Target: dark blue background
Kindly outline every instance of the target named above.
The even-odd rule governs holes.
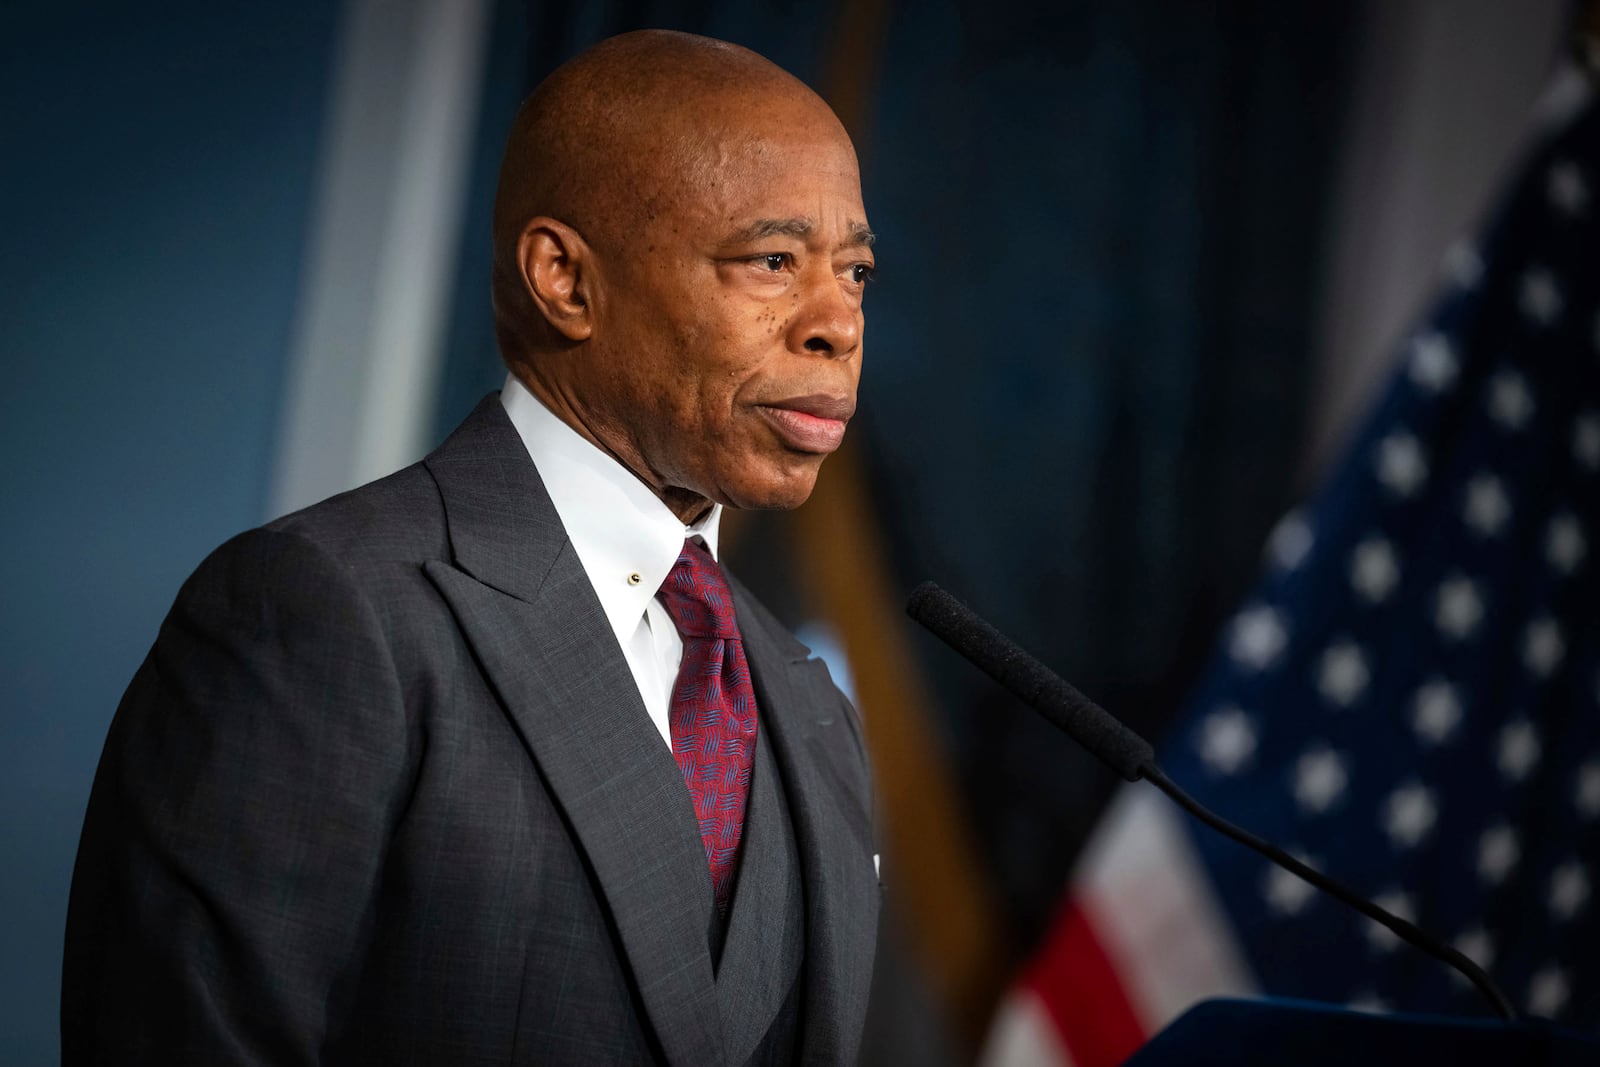
[[[8,4],[0,18],[0,200],[6,215],[0,270],[0,439],[6,459],[0,478],[0,636],[0,856],[0,1061],[39,1065],[56,1060],[61,942],[70,874],[89,784],[111,714],[183,578],[222,538],[262,521],[334,41],[338,5],[247,7],[181,1],[84,8],[42,1]]]

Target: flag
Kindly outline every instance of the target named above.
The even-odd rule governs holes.
[[[1600,512],[1600,110],[1591,91],[1535,143],[1479,240],[1450,252],[1433,310],[1407,339],[1386,388],[1315,497],[1273,531],[1259,583],[1225,630],[1201,683],[1167,738],[1160,761],[1169,776],[1201,801],[1452,944],[1487,970],[1523,1012],[1585,1028],[1600,1025],[1600,595],[1594,544]],[[1467,982],[1364,917],[1184,816],[1145,783],[1124,787],[1082,857],[1051,933],[997,1017],[985,1063],[1115,1065],[1195,1000],[1214,995],[1282,995],[1368,1008],[1482,1016],[1491,1009]]]

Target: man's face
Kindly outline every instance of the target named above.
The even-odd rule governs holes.
[[[638,215],[637,223],[599,251],[599,283],[594,301],[593,361],[585,370],[595,429],[621,459],[672,503],[693,495],[736,507],[783,508],[798,506],[810,494],[823,459],[838,447],[855,405],[862,353],[862,295],[873,261],[854,153],[836,122],[813,106],[792,105],[742,123],[749,136],[728,136],[706,148],[699,163]]]

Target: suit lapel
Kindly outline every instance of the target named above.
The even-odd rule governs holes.
[[[690,802],[677,766],[649,719],[612,631],[517,434],[493,395],[425,462],[442,492],[455,566],[429,562],[426,572],[449,604],[596,873],[655,1033],[669,1062],[681,1065],[722,1064],[725,1056],[706,935],[711,886]]]
[[[843,1035],[861,1035],[875,949],[879,894],[871,857],[872,849],[865,780],[852,790],[838,770],[838,753],[852,749],[843,708],[824,667],[736,582],[730,582],[762,715],[782,775],[800,858],[806,901],[805,993],[801,1053],[803,1062],[824,1063],[850,1062],[859,1049],[839,1044]]]

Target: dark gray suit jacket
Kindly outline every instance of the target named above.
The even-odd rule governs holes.
[[[63,1050],[65,1062],[667,1063],[691,1067],[744,1061],[781,1002],[797,1008],[799,1059],[811,1063],[851,1062],[860,1039],[874,951],[879,891],[874,871],[868,772],[857,717],[818,663],[736,581],[732,586],[761,712],[761,740],[778,772],[801,875],[798,887],[737,885],[724,959],[714,967],[709,877],[690,802],[676,764],[648,717],[610,627],[518,436],[493,395],[423,463],[231,540],[188,580],[116,714],[92,792],[71,893],[63,985]],[[771,979],[771,957],[785,891],[804,944],[799,986]]]

